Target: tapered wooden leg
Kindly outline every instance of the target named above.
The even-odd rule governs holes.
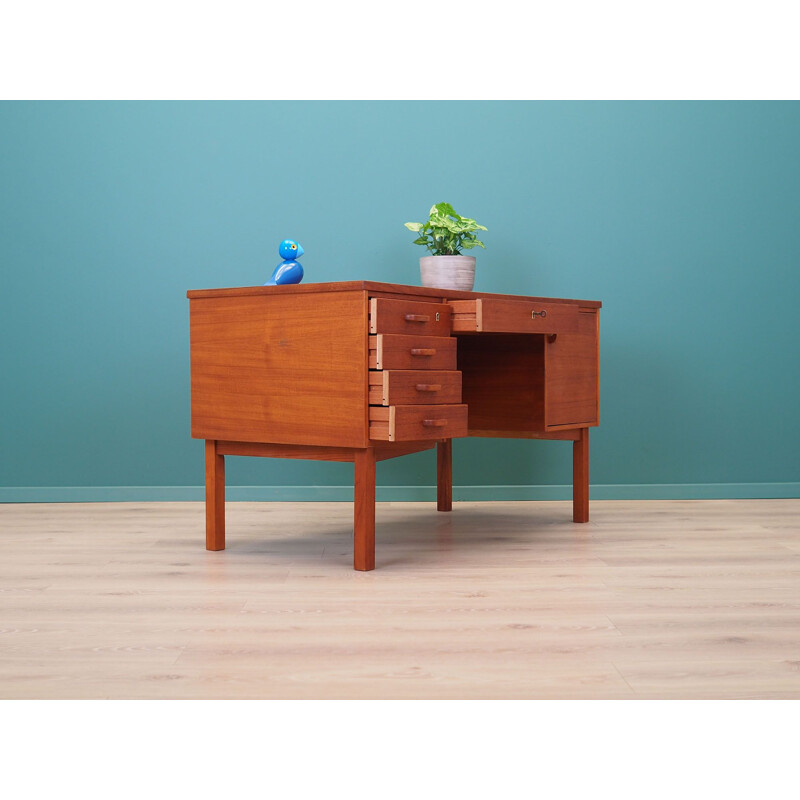
[[[581,428],[579,438],[573,442],[573,522],[589,522],[589,428]]]
[[[355,451],[355,468],[354,527],[354,570],[368,571],[375,569],[375,508],[376,468],[375,453],[373,447]]]
[[[452,511],[452,438],[437,442],[437,509],[440,511]]]
[[[224,456],[216,452],[216,440],[206,440],[205,445],[206,512],[206,549],[214,551],[225,549],[225,489]]]

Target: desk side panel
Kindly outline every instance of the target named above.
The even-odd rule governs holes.
[[[271,443],[359,447],[367,446],[367,299],[363,291],[329,293],[279,294],[190,299],[192,436],[198,438]]]

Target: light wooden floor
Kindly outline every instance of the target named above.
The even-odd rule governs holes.
[[[228,550],[212,554],[204,549],[204,511],[201,503],[11,504],[0,506],[0,698],[800,698],[800,500],[593,502],[591,524],[573,525],[570,503],[457,503],[452,514],[436,513],[433,504],[378,504],[377,570],[358,574],[352,568],[350,503],[228,503]]]

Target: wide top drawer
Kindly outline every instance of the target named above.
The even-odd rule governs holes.
[[[384,333],[433,335],[450,336],[451,307],[445,303],[420,302],[402,299],[371,298],[369,308],[369,332],[373,334]]]
[[[505,333],[540,333],[545,334],[574,333],[578,331],[579,306],[573,304],[496,298],[480,298],[473,300],[453,300],[448,303],[453,308],[452,331],[458,333],[484,332]]]

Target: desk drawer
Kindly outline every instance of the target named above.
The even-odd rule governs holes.
[[[579,307],[573,304],[487,298],[481,298],[474,300],[454,300],[449,303],[453,309],[452,328],[453,332],[467,333],[471,332],[565,334],[578,332]]]
[[[374,406],[369,408],[370,432],[370,439],[388,441],[411,441],[463,437],[467,435],[467,405],[394,405],[386,407]]]
[[[433,303],[383,298],[370,298],[369,329],[370,334],[391,333],[413,335],[420,335],[450,336],[451,307],[443,303]]]
[[[369,336],[369,369],[428,370],[456,370],[456,339],[451,337],[429,336],[413,336],[398,334],[378,334]]]
[[[385,370],[369,372],[369,405],[397,405],[414,404],[461,403],[462,377],[460,371],[421,370]]]

